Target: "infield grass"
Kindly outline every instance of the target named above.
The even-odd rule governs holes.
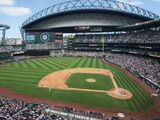
[[[76,103],[93,106],[107,108],[117,109],[121,110],[134,111],[138,112],[139,111],[144,111],[152,107],[154,103],[153,99],[152,99],[148,93],[144,91],[141,87],[132,80],[124,73],[120,70],[108,64],[103,63],[102,59],[91,58],[69,57],[64,57],[62,58],[40,58],[13,63],[7,64],[3,66],[0,66],[0,86],[4,86],[10,89],[19,93],[28,94],[41,97],[44,98],[61,100],[63,101]],[[107,69],[111,70],[115,77],[116,82],[119,87],[124,88],[132,92],[133,96],[131,99],[125,100],[119,100],[107,95],[106,93],[97,93],[89,92],[75,91],[53,90],[50,93],[48,89],[43,88],[39,88],[37,87],[39,80],[46,75],[55,71],[71,68],[86,68],[84,67],[95,68],[100,68]]]
[[[113,86],[111,78],[108,76],[107,76],[100,74],[96,74],[80,73],[75,73],[71,74],[71,75],[66,82],[66,84],[67,84],[69,88],[75,88],[86,89],[101,90],[108,90],[114,88],[114,86]],[[93,79],[97,81],[95,82],[89,82],[85,81],[88,79]]]

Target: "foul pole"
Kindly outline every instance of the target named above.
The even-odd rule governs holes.
[[[104,51],[105,47],[104,49],[105,45],[105,40],[103,36],[103,33],[102,36],[102,57],[104,55],[105,49]]]

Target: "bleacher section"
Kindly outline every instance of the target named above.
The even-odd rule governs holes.
[[[22,45],[18,46],[14,46],[10,45],[11,46],[0,46],[0,53],[5,53],[9,52],[7,53],[12,52],[16,52],[23,51],[23,49]]]
[[[144,57],[130,55],[124,54],[107,53],[105,56],[105,59],[110,62],[120,66],[126,69],[135,74],[136,74],[149,83],[151,83],[150,85],[153,87],[157,88],[155,89],[160,89],[160,64],[158,60],[148,58]]]
[[[73,107],[57,106],[58,105],[53,106],[45,105],[46,104],[31,103],[19,100],[12,99],[2,96],[0,96],[0,119],[3,120],[41,120],[92,120],[106,120],[109,118],[106,118],[104,113],[99,112],[95,112],[86,110],[71,108]],[[119,120],[118,118],[116,119],[109,119],[112,120]]]
[[[160,43],[160,30],[144,30],[142,31],[126,33],[122,33],[106,34],[84,34],[76,35],[74,39],[73,43],[102,43],[102,41],[103,39],[105,43]]]

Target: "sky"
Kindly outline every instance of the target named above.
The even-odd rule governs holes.
[[[9,38],[20,38],[21,36],[19,29],[20,26],[25,20],[39,11],[45,8],[53,5],[59,3],[64,2],[69,0],[0,0],[0,24],[6,24],[10,25],[11,28],[8,30],[6,36]],[[158,15],[160,15],[160,0],[116,0],[118,1],[127,3],[138,6],[145,9],[150,11]],[[0,35],[1,37],[1,32]]]

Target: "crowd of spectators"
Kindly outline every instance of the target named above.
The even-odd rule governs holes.
[[[22,46],[13,46],[9,45],[11,46],[0,46],[0,53],[4,53],[15,52],[22,51]]]
[[[78,118],[82,117],[81,120],[82,120],[87,117],[90,118],[92,118],[94,120],[107,120],[104,113],[100,113],[84,110],[79,110],[71,107],[57,106],[51,106],[53,107],[43,104],[31,103],[22,101],[20,100],[16,100],[4,97],[5,96],[0,96],[0,119],[3,120],[40,120],[51,120],[49,119],[56,120],[77,120],[79,119],[75,117],[76,115],[80,117]],[[112,118],[111,120],[113,120]]]
[[[62,49],[62,45],[64,44],[60,43],[53,43],[49,42],[51,43],[40,43],[30,44],[26,44],[25,49],[26,50],[42,50],[55,49]]]
[[[50,51],[50,56],[55,57],[69,56],[80,57],[93,57],[97,58],[98,57],[102,57],[102,52],[91,52],[87,51],[89,52],[85,51],[67,51],[57,50],[53,50],[55,51]]]
[[[105,35],[101,34],[103,35],[97,34],[86,34],[82,35],[76,35],[73,42],[76,43],[97,43],[102,42],[102,37],[103,39],[107,36]]]
[[[146,31],[142,31],[127,33],[122,33],[106,34],[88,34],[76,35],[74,39],[73,43],[102,43],[104,39],[104,43],[160,43],[160,31],[158,30],[144,30]]]
[[[137,74],[142,75],[146,78],[150,80],[159,85],[160,85],[160,64],[158,60],[156,60],[148,58],[137,56],[130,55],[124,54],[120,54],[114,53],[114,54],[109,53],[107,54],[106,54],[105,58],[106,60],[118,65],[129,70],[130,71]]]
[[[74,56],[87,57],[101,57],[102,56],[102,52],[93,52],[79,51],[69,51],[65,53],[67,54],[65,55],[70,56]]]
[[[31,59],[33,57],[27,56],[13,56],[12,58],[16,63],[18,61]]]
[[[42,114],[43,110],[42,109],[46,106],[35,104],[34,103],[32,104],[22,101],[19,101],[11,99],[1,96],[0,97],[0,119],[4,120],[8,119],[6,120],[32,120],[37,118]]]

